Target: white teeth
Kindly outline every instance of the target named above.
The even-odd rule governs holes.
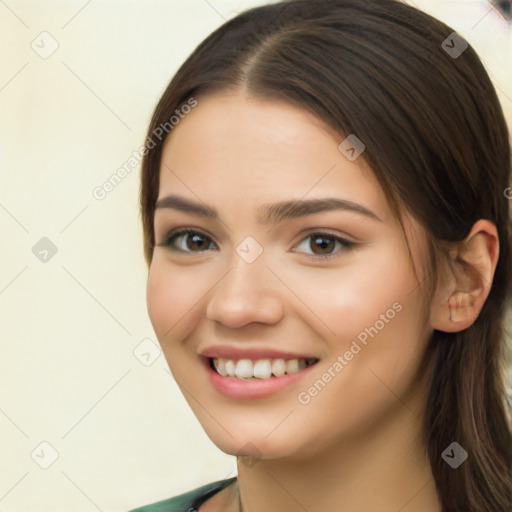
[[[250,359],[241,359],[236,364],[235,375],[240,379],[248,379],[253,377],[253,365]]]
[[[227,373],[224,359],[214,359],[214,364],[216,369],[219,374],[223,376],[227,376]]]
[[[254,363],[254,367],[253,371],[254,377],[261,379],[267,379],[271,377],[272,373],[271,368],[271,364],[270,360],[259,360]]]
[[[278,377],[285,375],[286,371],[286,364],[284,359],[273,359],[271,367],[273,375],[277,376]]]
[[[213,358],[213,364],[217,372],[222,376],[235,377],[242,380],[246,380],[254,378],[263,379],[269,379],[273,376],[277,377],[281,377],[287,374],[297,373],[317,360],[294,359],[286,360],[281,358],[273,359],[262,359],[253,361],[248,359],[237,360],[220,358]]]
[[[232,360],[225,360],[225,371],[227,375],[227,376],[234,377],[235,375],[235,362]]]
[[[286,363],[286,373],[288,374],[295,373],[299,371],[299,364],[298,359],[291,359],[293,360],[288,360]]]

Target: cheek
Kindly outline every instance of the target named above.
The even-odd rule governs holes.
[[[422,358],[427,339],[423,324],[421,292],[417,286],[416,278],[406,259],[400,263],[390,261],[390,265],[385,265],[385,273],[380,265],[368,266],[358,274],[339,275],[324,281],[325,300],[310,303],[311,308],[321,312],[323,321],[336,333],[328,336],[329,355],[320,373],[330,373],[329,382],[325,387],[319,386],[320,391],[304,389],[314,403],[313,407],[319,414],[328,410],[335,416],[339,413],[337,420],[349,428],[371,419],[390,406],[393,401],[407,391],[413,382]],[[332,403],[337,403],[339,407],[336,412],[332,410]],[[346,417],[346,410],[352,411],[350,419]]]
[[[347,266],[328,270],[313,270],[301,275],[299,280],[296,276],[289,275],[289,283],[300,297],[307,297],[307,305],[323,323],[322,334],[334,343],[342,343],[356,336],[366,328],[378,322],[381,326],[380,314],[395,321],[396,310],[407,301],[411,300],[417,281],[408,257],[400,247],[391,244],[389,248],[383,247],[377,259],[374,251],[368,251],[367,254],[354,255],[354,265],[349,260]]]
[[[173,269],[162,257],[155,255],[150,267],[147,285],[147,303],[148,313],[159,342],[163,345],[164,339],[169,340],[179,335],[189,323],[194,314],[194,306],[200,298],[202,289],[199,285],[200,280],[196,270]]]
[[[376,387],[381,388],[385,396],[388,392],[376,376],[381,377],[392,389],[405,389],[413,377],[422,357],[426,343],[426,333],[423,319],[422,294],[410,260],[406,252],[392,246],[389,251],[379,251],[380,258],[366,261],[360,260],[357,265],[335,269],[331,272],[313,272],[293,283],[293,288],[299,296],[308,298],[306,306],[318,316],[312,321],[318,334],[326,340],[328,355],[323,370],[327,370],[334,365],[339,355],[343,357],[343,369],[338,365],[333,372],[340,376],[332,381],[337,383],[328,387],[335,394],[325,393],[321,402],[328,398],[350,401],[354,390],[356,396],[373,396],[378,403],[382,398],[376,391]],[[368,403],[369,408],[379,405]]]

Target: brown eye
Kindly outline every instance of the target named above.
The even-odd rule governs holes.
[[[321,235],[312,235],[310,238],[311,241],[310,246],[314,254],[326,254],[330,253],[334,249],[335,245],[334,237],[329,237]]]
[[[185,244],[189,250],[193,251],[196,250],[202,251],[208,249],[209,245],[207,238],[199,234],[190,235],[188,234],[184,236],[187,236]]]
[[[183,230],[173,234],[162,243],[158,245],[168,247],[174,250],[193,253],[196,252],[202,252],[215,247],[215,245],[211,238],[197,231],[189,230]]]
[[[294,251],[295,252],[302,252],[317,258],[324,258],[335,257],[339,255],[341,249],[348,250],[357,244],[328,233],[313,233],[302,240]]]

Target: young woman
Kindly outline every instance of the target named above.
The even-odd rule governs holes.
[[[136,511],[262,512],[503,512],[511,510],[512,451],[505,369],[505,316],[511,296],[512,247],[509,202],[511,155],[507,126],[494,89],[475,51],[446,25],[412,7],[395,0],[293,0],[251,9],[231,19],[204,40],[177,72],[157,106],[150,125],[142,171],[141,200],[145,255],[149,268],[147,296],[150,317],[172,373],[209,438],[224,452],[237,456],[238,477],[205,485],[184,495],[141,508]]]

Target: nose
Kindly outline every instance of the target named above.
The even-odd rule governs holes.
[[[234,265],[224,278],[213,289],[211,298],[207,306],[206,315],[209,320],[218,322],[229,328],[239,328],[252,323],[257,323],[273,325],[277,323],[283,318],[284,310],[282,299],[279,294],[279,282],[266,266],[262,257],[251,263],[247,263],[235,254],[234,259]]]

